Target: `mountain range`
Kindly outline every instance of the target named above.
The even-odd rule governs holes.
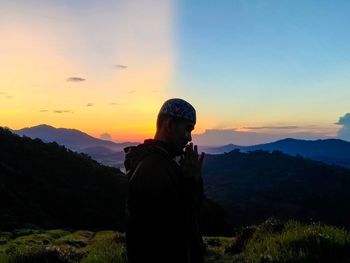
[[[56,128],[45,124],[32,127],[11,131],[22,136],[24,135],[33,139],[38,138],[45,142],[55,142],[68,148],[74,151],[88,154],[89,156],[103,164],[116,167],[122,167],[124,159],[124,155],[123,148],[139,143],[131,142],[117,143],[110,141],[98,139],[76,129]]]
[[[218,154],[228,152],[239,149],[242,152],[246,152],[260,150],[269,151],[267,152],[279,151],[294,156],[298,156],[298,155],[315,160],[325,162],[325,163],[338,165],[350,168],[350,142],[338,139],[304,140],[288,138],[274,142],[250,146],[241,146],[232,144],[216,147],[201,147],[200,150],[213,154]]]
[[[228,228],[224,219],[226,213],[229,217],[230,224],[237,227],[259,223],[272,216],[287,219],[295,219],[303,221],[318,221],[340,226],[350,227],[350,191],[350,169],[305,158],[300,155],[294,156],[285,154],[277,150],[265,151],[259,150],[242,152],[239,148],[224,154],[207,154],[204,160],[203,173],[205,193],[208,198],[205,204],[205,212],[203,217],[206,221],[207,233],[224,233]],[[9,227],[27,222],[51,226],[97,227],[105,224],[99,215],[104,214],[110,226],[121,227],[123,218],[122,205],[125,195],[125,178],[119,169],[103,166],[85,154],[75,153],[56,143],[44,143],[39,139],[16,136],[8,131],[0,128],[0,173],[1,179],[0,196],[6,205],[1,208],[0,219]],[[339,143],[344,148],[343,142],[338,140],[325,143]],[[114,213],[109,209],[116,205],[118,209]],[[281,142],[288,142],[296,143],[292,140],[288,139]],[[118,195],[114,195],[117,188]]]
[[[294,156],[301,156],[315,160],[322,161],[326,163],[338,165],[350,168],[350,142],[338,139],[303,140],[299,139],[288,138],[269,143],[249,146],[242,146],[233,144],[229,144],[221,146],[199,146],[199,150],[211,154],[219,154],[238,149],[242,152],[246,152],[258,150],[262,150],[271,152],[278,151]],[[19,135],[24,135],[31,138],[39,138],[45,142],[56,142],[74,151],[86,153],[94,159],[105,165],[121,168],[123,167],[124,155],[123,149],[128,146],[139,144],[136,142],[115,143],[115,142],[98,139],[76,129],[55,128],[48,125],[40,125],[32,127],[18,130],[13,130],[13,132]]]

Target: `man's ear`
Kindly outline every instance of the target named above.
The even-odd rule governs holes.
[[[167,133],[169,134],[173,131],[174,127],[174,120],[173,122],[172,118],[167,118],[165,122],[165,125],[164,126]]]

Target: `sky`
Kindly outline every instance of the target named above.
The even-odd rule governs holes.
[[[15,129],[44,124],[66,128],[75,128],[97,137],[119,141],[141,141],[154,135],[156,115],[165,99],[178,97],[189,101],[197,110],[197,121],[194,138],[206,144],[236,143],[244,145],[259,137],[258,142],[266,142],[277,138],[290,137],[309,139],[326,138],[339,138],[350,140],[350,81],[349,77],[350,65],[350,2],[339,0],[334,1],[314,0],[221,0],[217,1],[201,0],[84,0],[0,0],[0,125]]]

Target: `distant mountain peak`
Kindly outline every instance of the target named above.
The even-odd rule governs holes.
[[[25,135],[31,137],[31,138],[36,137],[41,139],[45,141],[59,140],[63,138],[67,138],[69,137],[79,139],[75,136],[79,136],[79,138],[83,138],[91,140],[98,140],[98,139],[83,132],[79,130],[75,129],[62,128],[58,128],[45,124],[40,124],[40,125],[29,127],[14,131],[16,133],[20,135]]]
[[[55,127],[45,124],[41,124],[39,125],[28,127],[26,127],[19,130],[32,129],[44,129],[42,128],[49,129],[56,129]]]
[[[58,128],[45,124],[40,124],[40,125],[29,127],[14,131],[13,132],[21,136],[25,136],[29,137],[33,139],[38,138],[45,142],[55,142],[68,148],[74,151],[83,152],[88,154],[95,159],[106,164],[115,163],[122,163],[123,159],[123,149],[128,146],[138,144],[133,142],[121,143],[116,143],[112,141],[98,139],[88,134],[76,129]]]
[[[31,129],[32,130],[41,130],[45,129],[50,130],[55,130],[68,131],[77,132],[91,136],[77,129],[65,128],[57,128],[53,126],[45,124],[39,124],[41,125],[31,126],[33,127],[28,127],[18,130],[18,131]]]
[[[39,125],[30,127],[30,128],[39,127],[43,127],[52,128],[56,128],[52,126],[47,124],[41,124]]]

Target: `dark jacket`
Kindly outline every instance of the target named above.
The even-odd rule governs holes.
[[[133,147],[129,147],[125,149],[126,154],[125,167],[129,178],[128,195],[126,207],[126,241],[129,263],[147,262],[182,263],[203,263],[203,248],[202,237],[199,226],[199,213],[203,198],[203,189],[202,180],[194,177],[184,177],[183,173],[179,166],[174,159],[174,155],[171,148],[166,144],[153,140],[146,140],[144,144]]]

